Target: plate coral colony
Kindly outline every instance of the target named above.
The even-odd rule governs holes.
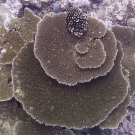
[[[56,14],[53,13],[45,15],[43,19],[40,19],[32,13],[29,9],[25,9],[24,17],[18,18],[13,18],[10,22],[5,25],[0,24],[0,46],[1,50],[0,59],[0,73],[0,81],[0,112],[2,112],[3,118],[3,123],[9,121],[15,135],[19,135],[26,134],[30,135],[36,132],[39,135],[53,135],[57,134],[62,135],[75,135],[70,128],[81,129],[87,126],[91,128],[98,125],[101,129],[112,128],[117,128],[122,119],[127,113],[127,107],[130,103],[131,98],[134,93],[135,87],[134,81],[135,75],[135,63],[134,59],[135,45],[135,29],[130,27],[114,26],[109,30],[104,23],[97,19],[85,14],[76,8],[71,7],[67,12]],[[59,126],[58,128],[54,128],[54,126]],[[3,127],[1,131],[5,132]]]

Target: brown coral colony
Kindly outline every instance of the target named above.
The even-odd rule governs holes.
[[[39,23],[34,46],[34,53],[36,57],[40,62],[46,74],[52,78],[57,80],[59,83],[68,85],[73,86],[79,83],[89,82],[93,79],[98,77],[106,75],[112,68],[117,54],[117,45],[115,37],[112,31],[106,29],[105,25],[97,19],[88,16],[88,17],[84,16],[79,10],[75,9],[71,9],[67,13],[63,13],[55,14],[50,16],[50,15],[45,16],[43,20]],[[66,25],[65,19],[68,23]],[[86,34],[83,36],[83,32]],[[87,27],[89,26],[94,25],[91,27]],[[70,34],[69,31],[67,31],[70,30]]]
[[[101,128],[113,128],[117,127],[121,120],[127,113],[127,107],[135,90],[134,79],[135,81],[135,38],[135,29],[117,26],[112,27],[112,29],[108,29],[104,23],[98,19],[88,16],[76,8],[72,7],[66,12],[55,14],[46,14],[43,19],[41,19],[34,15],[32,11],[28,9],[25,9],[25,13],[22,18],[12,21],[12,23],[7,25],[9,31],[5,29],[3,25],[0,25],[0,73],[0,102],[1,100],[0,109],[6,114],[5,116],[9,115],[3,105],[3,101],[13,98],[9,103],[12,103],[8,109],[12,109],[14,115],[17,111],[17,119],[14,129],[14,133],[18,135],[27,134],[32,134],[36,133],[39,135],[45,134],[52,135],[75,135],[72,131],[63,129],[54,129],[49,125],[71,128],[76,128],[80,129],[85,127],[89,127],[91,128],[98,125]],[[16,100],[20,102],[22,111],[27,111],[23,114],[28,114],[25,121],[22,120],[23,112],[17,110],[15,105],[11,108],[13,100]],[[17,31],[11,31],[14,27]],[[0,135],[1,133],[1,126],[0,128]]]

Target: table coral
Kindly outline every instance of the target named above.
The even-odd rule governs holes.
[[[124,28],[126,27],[119,26],[115,26],[114,25],[113,30],[115,34],[117,39],[121,42],[123,49],[124,53],[124,57],[122,61],[122,65],[123,65],[125,69],[129,70],[129,78],[131,86],[131,95],[133,95],[135,91],[135,82],[134,84],[135,76],[135,56],[134,58],[135,54],[135,29],[130,27]],[[127,41],[124,40],[127,39]],[[124,37],[123,35],[124,32]]]
[[[34,53],[37,59],[40,61],[41,65],[47,74],[49,76],[56,80],[60,83],[72,86],[76,85],[78,83],[82,83],[91,81],[93,78],[97,78],[97,77],[106,75],[112,68],[117,54],[117,47],[116,40],[112,31],[106,29],[105,25],[101,22],[98,20],[91,17],[88,17],[88,31],[83,35],[80,38],[73,35],[69,33],[66,27],[66,18],[67,14],[65,13],[61,13],[49,16],[51,15],[46,15],[42,21],[38,24],[38,28],[35,40],[34,49]],[[85,44],[89,49],[89,51],[82,56],[78,54],[78,49],[76,52],[76,48],[75,45],[79,43],[80,44]],[[86,59],[83,64],[79,60],[81,56],[81,59]],[[84,64],[85,62],[86,67],[83,67],[86,69],[82,69]],[[87,63],[90,59],[92,62]],[[98,68],[92,68],[94,67],[100,67]],[[95,46],[101,46],[99,47],[95,48],[97,47]],[[91,58],[88,57],[91,56]],[[78,67],[81,66],[81,68]]]
[[[12,98],[13,94],[11,80],[11,70],[12,66],[10,64],[8,65],[0,65],[0,101],[8,100]]]
[[[22,37],[25,42],[25,44],[26,44],[34,40],[34,35],[36,32],[36,28],[38,21],[39,23],[40,18],[33,14],[33,13],[30,9],[26,8],[24,11],[24,15],[20,18],[15,19],[8,23],[7,26],[9,29],[9,30],[13,30],[14,29],[19,32],[20,32],[20,33]]]
[[[10,49],[15,52],[9,61],[3,60],[3,64],[12,62],[13,66],[12,73],[14,96],[18,101],[22,103],[21,111],[15,107],[12,98],[10,101],[0,102],[2,116],[1,118],[4,123],[0,133],[5,133],[5,135],[10,132],[12,134],[13,130],[11,130],[16,121],[14,133],[19,135],[24,134],[34,134],[35,132],[39,135],[45,134],[64,134],[71,135],[74,133],[70,130],[61,128],[57,129],[51,126],[47,126],[44,124],[51,125],[65,126],[67,128],[76,128],[93,127],[98,125],[102,128],[117,128],[122,119],[127,113],[127,106],[129,105],[131,98],[135,91],[135,87],[134,83],[135,77],[135,62],[134,58],[135,54],[135,42],[134,38],[135,34],[135,29],[128,27],[124,27],[116,26],[109,30],[106,27],[101,21],[92,17],[88,16],[87,20],[88,22],[88,29],[80,36],[76,36],[70,33],[67,28],[67,23],[66,21],[67,13],[64,13],[47,15],[39,22],[40,19],[33,14],[29,9],[25,9],[24,17],[12,20],[7,26],[11,30],[7,32],[1,24],[1,34],[0,38],[2,43],[4,44],[1,48],[1,56],[5,53],[5,58],[10,56],[7,51]],[[11,80],[10,73],[12,65],[1,65],[1,73],[5,78],[0,83],[2,87],[8,84]],[[7,45],[10,40],[17,44],[15,37],[19,35],[23,41],[24,39],[25,45],[17,50]],[[11,126],[9,131],[4,131],[4,126],[9,127],[11,122]],[[4,103],[6,104],[13,103],[12,109],[11,108],[11,104],[4,107]],[[18,114],[22,111],[26,115],[25,119],[23,115]],[[10,110],[13,109],[14,116],[10,115]],[[11,97],[2,99],[3,100],[8,100],[13,96],[11,91]],[[30,41],[34,41],[34,34],[36,33],[35,43]],[[5,119],[7,115],[13,117]],[[46,67],[44,67],[44,63],[48,63]],[[3,94],[5,90],[1,89]],[[61,80],[56,77],[59,76]],[[22,120],[19,123],[18,120]],[[4,115],[4,121],[3,118],[3,113]]]
[[[28,114],[32,115],[37,121],[46,123],[47,124],[64,126],[68,127],[81,128],[85,126],[92,127],[98,124],[106,118],[110,112],[122,102],[126,96],[128,91],[128,84],[123,75],[121,69],[120,60],[121,62],[122,53],[120,49],[113,68],[106,76],[98,78],[87,83],[77,85],[73,87],[64,85],[62,84],[58,84],[58,82],[51,78],[46,75],[40,64],[33,54],[33,45],[32,43],[24,47],[23,47],[16,57],[13,62],[13,68],[12,73],[14,89],[14,95],[16,99],[23,103],[24,108]]]
[[[10,32],[11,31],[6,31],[4,27],[1,24],[0,26],[0,51],[1,49],[0,58],[0,63],[3,64],[7,64],[11,63],[13,59],[16,55],[19,50],[24,44],[24,42],[19,32],[14,31]]]
[[[76,60],[75,61],[78,66],[83,69],[87,68],[91,69],[92,68],[96,68],[101,67],[104,62],[105,62],[106,58],[106,51],[105,53],[103,42],[102,44],[101,40],[95,40],[95,42],[93,43],[88,42],[87,45],[85,43],[85,45],[81,45],[85,47],[86,46],[87,46],[88,50],[86,53],[87,54],[83,53],[84,54],[86,55],[80,55],[76,58]],[[79,48],[77,48],[77,50],[78,54],[80,51],[78,51]],[[80,54],[82,54],[81,52]]]
[[[13,131],[15,123],[21,121],[26,121],[24,120],[28,119],[28,115],[24,112],[24,110],[19,108],[17,104],[17,101],[14,99],[12,99],[8,101],[0,102],[0,134],[3,135],[13,135]]]
[[[121,104],[112,111],[104,121],[99,124],[100,128],[105,129],[109,128],[110,129],[116,129],[122,120],[124,116],[126,116],[128,112],[127,110],[127,106],[130,104],[131,98],[130,89],[127,96]]]
[[[33,135],[31,134],[38,135],[57,135],[55,134],[62,135],[74,135],[72,131],[68,129],[58,128],[56,128],[52,126],[45,126],[47,125],[37,123],[35,120],[31,119],[31,117],[30,116],[26,114],[24,110],[17,105],[19,104],[13,97],[10,101],[0,102],[0,113],[1,111],[0,120],[0,134],[3,135],[21,135],[23,133],[26,135]]]
[[[109,127],[110,128],[117,128],[120,121],[122,120],[121,113],[125,113],[125,115],[127,111],[127,107],[125,106],[129,105],[130,101],[131,101],[131,97],[132,97],[135,91],[135,87],[134,83],[135,77],[134,79],[135,71],[134,73],[135,63],[134,59],[135,49],[134,41],[135,30],[134,28],[128,27],[114,26],[112,29],[116,37],[119,41],[120,42],[122,47],[123,47],[124,56],[122,60],[122,65],[123,65],[125,70],[128,70],[128,76],[127,80],[128,78],[130,82],[131,87],[130,85],[129,93],[127,97],[124,102],[120,105],[118,106],[122,106],[124,107],[119,107],[115,109],[114,110],[115,113],[110,114],[111,117],[109,119],[109,117],[103,122],[99,125],[103,128]],[[121,111],[119,110],[120,108],[121,110]],[[110,127],[109,125],[110,122]],[[119,122],[117,122],[118,120]],[[114,115],[116,116],[113,116]]]
[[[14,133],[16,135],[75,135],[72,130],[62,128],[58,127],[60,128],[49,126],[45,126],[44,124],[40,124],[31,119],[31,120],[24,122],[19,122],[15,124]]]
[[[129,27],[125,27],[116,25],[117,26],[112,27],[114,28],[112,29],[117,39],[117,40],[128,43],[128,42],[132,40],[133,36],[133,32],[130,30],[133,28]]]

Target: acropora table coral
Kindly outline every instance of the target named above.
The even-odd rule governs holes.
[[[0,53],[0,61],[3,55],[4,54],[9,57],[7,62],[3,63],[1,74],[5,74],[4,81],[1,81],[1,86],[6,86],[7,80],[11,83],[11,74],[12,76],[12,85],[10,84],[12,91],[9,98],[5,98],[6,101],[1,100],[0,106],[5,106],[2,110],[5,116],[9,115],[7,109],[12,112],[10,115],[16,114],[16,120],[12,117],[12,126],[14,126],[14,133],[18,135],[36,132],[38,135],[47,134],[56,134],[75,135],[71,130],[62,128],[55,129],[51,126],[59,126],[69,128],[74,128],[93,127],[98,125],[102,128],[116,128],[126,114],[127,112],[127,107],[131,101],[131,97],[134,93],[134,77],[135,73],[134,68],[135,63],[134,60],[134,49],[135,51],[134,39],[135,29],[133,28],[116,26],[112,27],[112,30],[108,29],[104,23],[99,20],[87,15],[88,21],[87,29],[80,36],[76,36],[76,34],[71,32],[67,27],[66,17],[69,16],[67,12],[56,14],[45,15],[42,20],[35,16],[29,9],[25,9],[25,13],[23,17],[12,21],[11,24],[6,25],[9,31],[2,26],[2,30],[0,33],[0,38],[4,40],[7,47],[0,45],[2,49],[5,47],[7,52]],[[21,104],[20,108],[21,110],[21,116],[25,118],[23,121],[18,114],[18,109],[15,104]],[[16,38],[6,38],[10,35],[13,37],[16,33]],[[3,93],[3,88],[0,86],[0,93]],[[9,121],[5,117],[2,121]],[[22,43],[19,45],[16,47],[17,43]],[[7,63],[13,65],[6,66]],[[6,70],[2,70],[7,66]],[[13,96],[15,100],[10,98]],[[4,37],[2,32],[5,32]],[[9,105],[12,104],[13,108]],[[31,25],[28,24],[29,21]]]

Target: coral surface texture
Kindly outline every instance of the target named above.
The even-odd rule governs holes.
[[[117,2],[112,0],[55,0],[0,0],[0,135],[135,135],[135,84],[135,9],[135,4],[134,0],[118,0]]]

